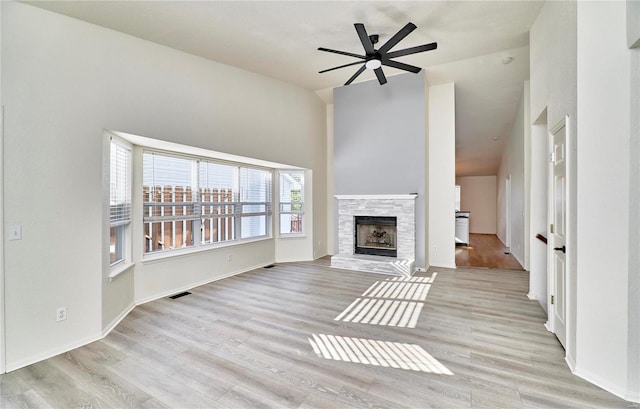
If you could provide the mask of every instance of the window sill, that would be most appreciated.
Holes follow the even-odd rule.
[[[133,263],[124,263],[116,265],[113,269],[112,267],[111,271],[108,276],[110,282],[120,275],[130,270],[135,264]]]
[[[307,235],[304,233],[300,233],[296,234],[281,234],[277,237],[280,239],[303,239],[307,238]]]
[[[272,237],[263,236],[263,237],[239,240],[217,244],[209,244],[198,247],[187,248],[183,249],[149,254],[143,256],[142,264],[152,264],[156,262],[161,262],[170,259],[179,258],[214,250],[219,249],[247,244],[264,241],[271,240],[274,238]]]

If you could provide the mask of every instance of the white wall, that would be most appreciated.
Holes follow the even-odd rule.
[[[4,238],[6,233],[4,219],[4,142],[3,106],[2,95],[2,56],[0,52],[0,374],[5,373],[5,335],[4,331],[5,327],[4,288]],[[0,45],[2,42],[2,8],[0,5]]]
[[[326,242],[327,240],[326,249],[330,255],[335,255],[336,251],[335,250],[336,246],[334,237],[335,235],[337,221],[334,217],[334,197],[333,178],[334,180],[333,165],[334,123],[333,116],[334,104],[327,104],[326,110],[327,124],[327,140],[326,153],[327,157],[326,188],[327,194],[325,199],[326,207],[326,215],[327,225]]]
[[[523,267],[525,266],[525,247],[529,245],[525,241],[525,162],[525,117],[524,113],[528,95],[528,84],[524,84],[522,96],[519,101],[516,116],[506,143],[496,180],[497,188],[497,235],[505,245],[509,244],[511,252]],[[511,188],[510,198],[506,197],[506,178],[510,178]],[[507,228],[510,224],[511,243],[507,243]],[[509,215],[510,223],[506,223],[507,214]],[[508,213],[506,208],[509,201],[510,206]]]
[[[456,177],[456,185],[460,185],[461,195],[461,210],[471,211],[470,223],[470,233],[487,234],[496,234],[496,216],[497,212],[496,203],[497,198],[496,175],[491,176],[482,176]]]
[[[530,147],[531,168],[530,197],[531,212],[530,217],[530,231],[529,240],[531,253],[530,262],[529,298],[538,300],[543,309],[547,312],[548,283],[547,276],[548,272],[547,265],[547,244],[536,238],[537,233],[547,237],[547,188],[548,166],[548,130],[546,124],[546,113],[541,124],[533,126]]]
[[[630,48],[635,48],[640,47],[640,2],[633,0],[626,0],[627,11],[626,15],[627,43]]]
[[[547,122],[549,130],[564,119],[565,115],[569,115],[569,130],[568,147],[572,150],[571,155],[575,156],[577,136],[576,131],[576,116],[577,108],[576,85],[577,54],[576,33],[577,26],[576,13],[576,2],[545,2],[530,31],[530,118],[538,118],[546,110]],[[566,352],[568,361],[572,367],[575,363],[576,284],[576,210],[575,206],[569,209],[567,221],[568,232],[571,238],[567,245],[568,251],[567,255],[569,276],[567,278],[567,339]],[[567,169],[570,186],[568,194],[570,203],[576,204],[575,161],[574,166]]]
[[[640,264],[636,255],[638,246],[630,229],[639,227],[640,187],[630,185],[630,180],[637,184],[640,165],[638,154],[638,98],[640,94],[640,60],[636,50],[627,50],[625,2],[546,2],[530,32],[531,54],[531,117],[535,118],[547,108],[547,126],[554,127],[565,114],[569,116],[568,155],[576,159],[568,169],[569,199],[568,223],[570,239],[567,244],[568,271],[567,288],[567,362],[576,374],[626,399],[640,401],[640,327],[637,291],[640,280]]]
[[[455,87],[452,82],[444,85],[430,86],[428,90],[428,166],[429,170],[428,179],[428,221],[429,265],[438,267],[455,268],[455,142]]]
[[[628,381],[629,389],[628,394],[632,400],[640,401],[640,324],[640,298],[636,295],[640,294],[640,115],[631,115],[630,128],[630,147],[629,151],[630,165],[630,197],[629,204],[630,208],[629,241],[630,246],[628,295],[629,307],[629,331],[628,335],[629,343],[628,347],[629,351],[628,361],[629,375]],[[628,25],[627,30],[637,30],[639,41],[634,43],[636,48],[632,49],[630,53],[631,63],[631,74],[630,91],[631,95],[630,112],[640,113],[640,24],[636,23],[633,27]],[[640,3],[628,1],[627,5],[633,2],[636,6],[631,12],[635,14],[635,21],[640,21]]]
[[[576,372],[621,396],[627,394],[628,358],[628,295],[627,290],[629,269],[629,184],[630,164],[628,155],[631,117],[630,106],[630,52],[627,46],[625,20],[626,6],[624,2],[579,2],[577,9],[577,89],[578,103],[577,108],[578,144],[577,159],[578,241],[577,322],[576,345],[577,349]]]
[[[313,222],[323,227],[326,223],[324,199],[326,195],[325,106],[313,92],[215,62],[210,61],[20,3],[2,2],[2,101],[5,106],[5,222],[23,227],[23,239],[5,244],[5,284],[7,369],[13,369],[98,338],[135,301],[145,300],[274,261],[274,239],[158,261],[137,263],[134,269],[109,283],[103,259],[102,173],[103,129],[115,130],[198,147],[307,168],[313,170]],[[307,240],[308,254],[325,255],[326,229],[319,228]],[[68,308],[68,320],[56,324],[54,311],[62,305]],[[121,295],[135,285],[135,300]]]

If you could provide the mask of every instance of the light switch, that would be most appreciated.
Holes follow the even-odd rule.
[[[22,229],[20,225],[14,225],[9,227],[9,240],[21,240],[22,238]]]

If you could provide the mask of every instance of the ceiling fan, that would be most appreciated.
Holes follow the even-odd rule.
[[[368,35],[364,25],[359,23],[354,24],[357,33],[365,51],[365,55],[361,55],[353,53],[320,47],[318,50],[333,53],[354,57],[362,60],[323,70],[318,73],[322,73],[358,64],[363,64],[349,80],[343,85],[348,85],[367,69],[373,69],[381,86],[387,82],[387,81],[381,66],[387,66],[415,73],[419,72],[421,68],[396,61],[390,60],[394,58],[437,49],[437,42],[390,52],[390,50],[413,31],[416,27],[414,24],[409,22],[377,50],[373,47],[379,41],[379,36],[375,34]]]

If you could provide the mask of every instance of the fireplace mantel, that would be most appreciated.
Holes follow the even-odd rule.
[[[418,195],[416,194],[370,194],[366,195],[334,195],[335,198],[339,200],[369,200],[373,199],[386,200],[415,200]]]

